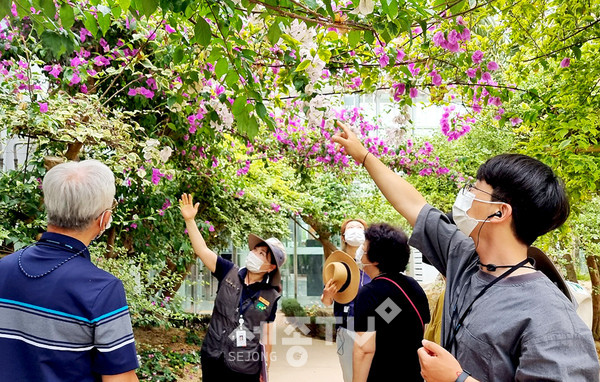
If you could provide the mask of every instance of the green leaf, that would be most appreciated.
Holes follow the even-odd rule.
[[[225,79],[225,81],[229,87],[233,87],[238,81],[238,77],[239,79],[237,72],[233,71],[230,71],[227,75]]]
[[[332,0],[324,0],[327,12],[333,21],[334,19],[335,21],[335,14],[333,10],[332,4]]]
[[[178,46],[175,50],[173,54],[173,62],[176,64],[180,63],[183,59],[184,55],[184,50],[182,46]]]
[[[217,77],[221,77],[223,75],[227,72],[229,68],[229,64],[227,58],[223,57],[217,61],[217,63],[215,66],[215,74]]]
[[[399,5],[397,1],[398,0],[392,0],[389,2],[388,11],[387,13],[391,20],[394,20],[398,14],[399,10]]]
[[[245,111],[245,107],[247,103],[247,97],[243,95],[236,98],[232,106],[232,113],[237,116],[238,115]]]
[[[12,1],[10,0],[0,0],[0,19],[2,19],[7,15],[8,15],[11,10],[11,5]]]
[[[364,31],[364,36],[365,42],[369,43],[367,44],[371,44],[373,43],[375,39],[374,35],[372,31]]]
[[[149,17],[157,10],[158,6],[158,0],[142,0],[142,10],[145,16]]]
[[[361,31],[357,30],[353,30],[348,33],[348,42],[351,48],[353,48],[357,45],[360,40],[361,36]]]
[[[196,42],[204,47],[208,46],[212,37],[211,32],[210,26],[203,17],[198,17],[194,30],[195,38]]]
[[[249,118],[244,130],[250,139],[254,139],[258,134],[258,123],[255,117],[253,116]]]
[[[118,3],[122,10],[126,13],[127,13],[131,4],[131,0],[118,0]]]
[[[59,12],[62,25],[64,29],[69,30],[73,26],[74,22],[74,12],[72,7],[67,4],[63,4],[60,9],[60,12]]]
[[[42,33],[41,37],[42,43],[44,47],[50,50],[55,58],[60,58],[63,54],[72,52],[74,48],[74,44],[69,38],[65,36],[52,31],[47,30]]]
[[[280,38],[280,37],[282,33],[278,23],[273,23],[270,27],[267,34],[268,39],[271,44],[276,44]]]
[[[260,102],[257,102],[255,107],[257,115],[262,119],[264,119],[268,117],[267,109],[266,108],[264,104]]]
[[[330,60],[332,55],[332,51],[328,49],[324,49],[326,50],[319,50],[318,53],[319,58],[320,58],[326,63],[328,63]]]
[[[103,35],[107,35],[106,34],[110,28],[111,22],[111,15],[109,14],[103,14],[99,13],[97,17],[98,17],[98,22],[99,26],[102,31]]]
[[[571,48],[573,52],[576,59],[580,60],[581,58],[581,50],[579,46],[572,46]]]
[[[56,12],[56,6],[55,8],[54,0],[41,0],[40,2],[40,6],[41,6],[43,10],[43,14],[47,17],[51,19],[54,19]]]
[[[311,63],[311,61],[307,59],[306,59],[298,65],[295,71],[296,72],[304,71]]]
[[[84,21],[84,25],[87,30],[96,38],[97,37],[98,29],[98,25],[95,18],[94,17],[91,13],[86,13],[86,17]]]

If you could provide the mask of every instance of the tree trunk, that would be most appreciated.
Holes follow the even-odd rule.
[[[577,275],[575,267],[575,263],[574,259],[579,260],[579,247],[580,243],[578,238],[575,234],[573,237],[572,244],[571,253],[567,252],[564,254],[563,258],[565,262],[564,266],[566,271],[566,279],[573,282],[577,283]]]
[[[65,157],[70,160],[77,161],[79,160],[79,153],[82,147],[83,147],[83,143],[79,142],[75,142],[68,145],[67,153],[66,151],[65,156]]]
[[[330,240],[331,236],[331,232],[322,224],[313,217],[311,216],[302,216],[302,219],[313,228],[317,235],[315,238],[322,244],[324,253],[324,258],[327,259],[329,255],[338,249]]]
[[[114,251],[114,246],[116,238],[116,232],[115,227],[111,227],[108,232],[107,241],[107,250],[105,254],[105,257],[109,259],[110,258],[114,258],[117,256],[116,255]]]
[[[598,261],[594,255],[589,255],[586,257],[586,261],[588,268],[592,285],[592,291],[591,293],[592,297],[593,309],[592,330],[593,336],[595,340],[600,340],[600,293],[598,288],[600,287],[600,273],[598,265]]]

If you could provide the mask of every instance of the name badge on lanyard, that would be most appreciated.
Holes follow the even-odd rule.
[[[240,318],[239,321],[240,325],[238,329],[235,333],[236,341],[236,346],[239,347],[246,347],[247,345],[246,331],[243,329],[243,325],[244,321],[243,317],[240,314]]]

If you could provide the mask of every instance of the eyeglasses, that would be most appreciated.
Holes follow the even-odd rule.
[[[117,207],[118,203],[119,202],[115,199],[113,199],[113,202],[110,208],[106,210],[111,210],[111,211],[115,209]]]
[[[488,192],[481,189],[480,189],[473,184],[472,183],[468,183],[463,186],[463,190],[466,192],[471,192],[472,189],[474,189],[490,196],[494,199],[499,200],[505,203],[507,203],[506,201],[500,198],[499,198],[491,193]]]

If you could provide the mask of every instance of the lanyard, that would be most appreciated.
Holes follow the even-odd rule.
[[[469,305],[460,318],[457,324],[452,329],[448,334],[446,339],[445,346],[446,350],[451,351],[453,346],[456,341],[456,336],[459,330],[462,326],[463,321],[470,312],[473,305],[488,289],[498,282],[505,278],[518,269],[522,267],[531,260],[528,258],[519,263],[513,266],[507,271],[486,285],[477,295]]]
[[[239,320],[240,328],[242,328],[244,321],[243,314],[247,311],[249,307],[253,305],[253,302],[260,293],[260,290],[257,291],[252,295],[248,298],[244,300],[242,299],[243,295],[243,289],[240,293],[239,306],[238,304]],[[244,303],[250,300],[250,301],[244,308]]]

